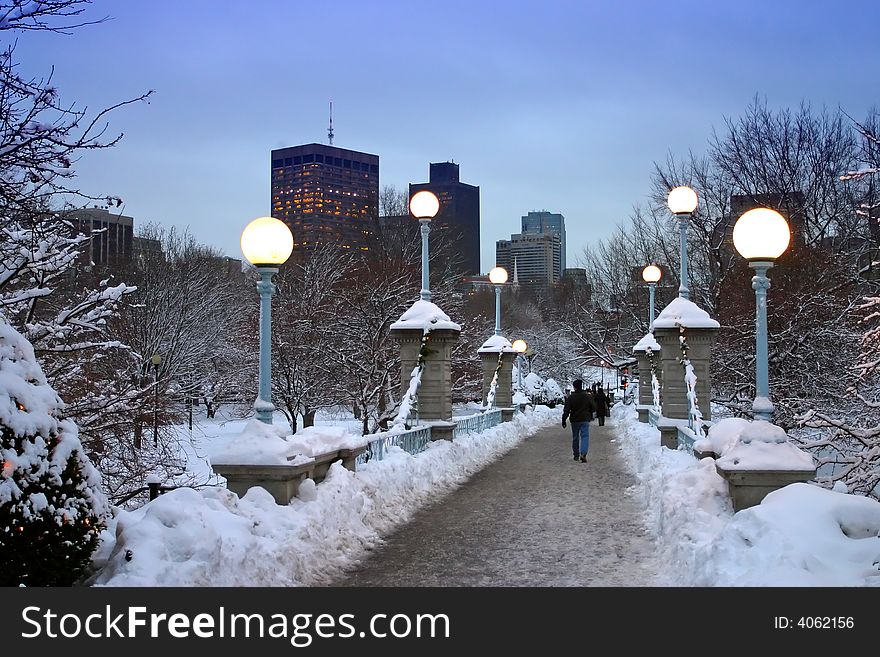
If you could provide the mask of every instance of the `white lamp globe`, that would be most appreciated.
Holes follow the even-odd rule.
[[[276,266],[284,263],[290,256],[293,246],[293,237],[289,228],[281,221],[272,217],[260,217],[250,222],[245,228],[242,233],[240,242],[243,255],[254,266]]]
[[[734,246],[743,258],[752,261],[774,261],[786,250],[790,242],[791,236],[788,224],[782,215],[774,210],[767,208],[755,208],[744,213],[737,221],[734,227],[733,234]]]
[[[512,347],[515,352],[522,353],[526,352],[528,348],[526,341],[521,339],[517,339],[512,343]]]
[[[489,278],[490,282],[496,285],[500,285],[506,283],[508,279],[508,273],[506,269],[502,267],[498,266],[489,271]]]
[[[696,192],[688,186],[679,186],[674,188],[669,192],[668,199],[668,206],[672,213],[677,214],[688,214],[693,212],[696,208],[698,204],[698,198]]]
[[[417,219],[428,218],[433,218],[439,212],[439,201],[436,195],[429,191],[423,190],[414,194],[410,201],[410,211]]]
[[[647,266],[643,269],[642,276],[644,281],[650,283],[655,283],[659,281],[662,275],[660,268],[653,264]]]

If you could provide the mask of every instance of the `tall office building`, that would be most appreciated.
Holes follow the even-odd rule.
[[[459,165],[451,162],[429,164],[429,183],[409,184],[410,198],[419,191],[428,190],[436,194],[440,202],[440,210],[431,224],[431,231],[439,231],[455,243],[455,252],[460,255],[458,270],[465,275],[475,275],[480,273],[480,204],[479,187],[460,182]]]
[[[133,232],[133,218],[119,214],[112,214],[107,208],[96,207],[73,210],[66,217],[78,232],[89,237],[87,248],[82,252],[86,266],[110,267],[121,266],[128,263],[132,256]]]
[[[523,234],[530,234],[553,233],[559,236],[560,240],[560,250],[559,259],[560,263],[559,274],[560,278],[563,272],[566,268],[566,242],[565,223],[564,216],[560,213],[553,213],[546,211],[531,211],[526,215],[521,218]]]
[[[284,222],[291,230],[294,240],[294,252],[308,250],[318,243],[335,243],[346,249],[366,250],[372,226],[378,215],[379,175],[379,156],[328,145],[314,143],[271,151],[271,180],[272,216]]]
[[[496,264],[505,268],[512,274],[515,262],[519,284],[526,286],[548,286],[559,281],[561,277],[560,256],[560,236],[552,232],[534,234],[524,233],[512,235],[510,240],[497,240],[496,245]]]

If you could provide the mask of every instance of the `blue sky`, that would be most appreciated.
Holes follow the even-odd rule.
[[[94,0],[86,15],[113,19],[68,35],[23,34],[17,47],[24,74],[45,75],[54,64],[54,80],[64,99],[96,109],[154,89],[150,103],[124,108],[111,115],[111,130],[126,134],[117,148],[84,156],[77,166],[80,187],[96,194],[119,194],[125,201],[124,213],[137,219],[189,227],[198,239],[239,258],[239,232],[252,218],[269,213],[270,152],[273,148],[326,140],[328,100],[334,100],[335,145],[380,155],[380,185],[427,181],[428,162],[459,162],[463,182],[481,186],[483,271],[494,266],[494,242],[519,231],[519,218],[529,210],[545,209],[565,214],[570,267],[586,244],[608,235],[647,194],[653,164],[671,153],[702,152],[713,127],[721,127],[725,116],[738,116],[757,93],[773,107],[794,106],[804,99],[816,106],[841,107],[856,118],[880,103],[876,83],[880,66],[880,2],[859,0],[846,3],[785,0],[580,2],[386,1],[370,0],[229,2],[225,0]]]

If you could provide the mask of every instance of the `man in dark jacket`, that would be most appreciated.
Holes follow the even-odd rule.
[[[608,398],[603,389],[599,385],[594,394],[594,398],[599,426],[604,426],[606,416],[608,416]]]
[[[573,382],[574,390],[569,396],[565,403],[562,418],[562,426],[566,428],[566,421],[570,416],[571,421],[573,458],[585,463],[589,445],[589,424],[596,410],[595,404],[591,394],[583,390],[583,382],[578,379]]]

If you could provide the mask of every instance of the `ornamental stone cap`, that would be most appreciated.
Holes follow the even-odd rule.
[[[663,309],[654,322],[654,328],[676,328],[680,327],[691,328],[720,329],[720,324],[709,316],[709,314],[694,303],[681,297],[677,297]]]
[[[508,339],[503,336],[493,335],[483,343],[483,345],[478,349],[478,353],[498,353],[502,352],[507,353],[516,353]]]
[[[653,333],[649,332],[642,338],[638,342],[633,348],[633,352],[646,352],[650,348],[653,352],[657,352],[661,350],[661,346],[656,340]]]
[[[391,330],[408,329],[447,329],[460,332],[461,326],[451,321],[449,317],[437,306],[431,302],[419,299],[415,302],[399,319],[390,326]]]

